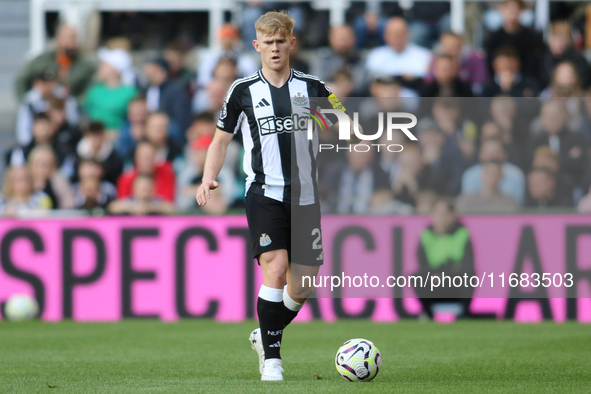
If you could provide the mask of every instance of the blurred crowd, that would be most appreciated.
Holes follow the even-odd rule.
[[[567,20],[555,20],[547,27],[546,38],[523,21],[528,9],[523,1],[507,0],[494,7],[483,48],[472,48],[464,37],[449,31],[449,3],[445,2],[402,15],[387,10],[388,3],[371,2],[348,24],[329,29],[327,46],[293,52],[292,67],[321,77],[345,105],[370,118],[380,111],[408,110],[418,114],[418,142],[410,141],[401,133],[383,144],[399,143],[405,147],[401,152],[385,150],[362,153],[349,149],[319,154],[319,190],[323,212],[347,214],[397,214],[426,213],[439,196],[454,197],[459,213],[507,213],[525,209],[565,208],[591,213],[591,68],[583,54],[582,34]],[[261,65],[256,53],[250,49],[254,22],[267,8],[263,2],[247,2],[242,14],[242,28],[228,23],[217,32],[219,45],[200,52],[194,70],[187,59],[190,48],[172,41],[156,56],[139,60],[134,56],[132,39],[120,37],[108,39],[96,53],[86,53],[79,48],[77,29],[62,23],[57,29],[54,48],[27,62],[15,82],[19,104],[15,133],[18,145],[6,150],[4,157],[7,166],[0,196],[0,216],[22,216],[68,210],[84,210],[94,214],[123,214],[140,215],[185,212],[216,214],[242,210],[244,201],[243,149],[239,135],[232,141],[219,179],[221,187],[213,192],[210,204],[198,208],[194,198],[225,95],[233,80],[254,73]],[[297,3],[288,9],[296,21],[296,35],[310,35],[304,28],[305,16]],[[337,143],[335,135],[320,134],[322,143]]]

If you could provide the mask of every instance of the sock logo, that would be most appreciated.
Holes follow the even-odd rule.
[[[268,346],[271,347],[276,347],[276,348],[281,346],[281,345],[280,341],[278,341],[275,343]]]
[[[273,336],[282,335],[282,330],[279,330],[275,331],[268,331],[267,334]]]

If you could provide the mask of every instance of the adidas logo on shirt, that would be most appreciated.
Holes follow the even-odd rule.
[[[269,102],[264,98],[256,105],[255,109],[256,108],[260,108],[270,106]]]

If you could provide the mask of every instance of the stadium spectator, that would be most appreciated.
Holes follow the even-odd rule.
[[[472,89],[472,93],[477,96],[481,95],[484,84],[490,80],[484,54],[480,51],[474,49],[464,45],[464,38],[461,36],[451,31],[445,31],[440,37],[439,43],[436,49],[437,53],[450,57],[455,60],[459,66],[458,75],[461,81],[470,85]],[[425,78],[425,82],[429,83],[433,82],[434,76],[434,68],[436,58],[434,58],[429,71]]]
[[[551,80],[549,85],[545,90],[540,93],[540,97],[580,97],[583,93],[583,88],[577,69],[573,63],[569,61],[565,61],[558,64],[553,71]]]
[[[197,88],[195,76],[195,72],[190,70],[189,69],[186,64],[186,50],[181,44],[172,43],[165,47],[163,54],[169,65],[169,78],[181,86],[185,91],[188,97],[192,97]]]
[[[162,57],[157,57],[146,63],[144,67],[144,72],[148,82],[148,87],[145,93],[146,101],[149,112],[165,112],[178,128],[174,128],[170,135],[179,143],[184,143],[184,132],[188,126],[190,115],[190,101],[182,86],[168,77],[168,73],[170,68],[167,60]]]
[[[61,82],[66,86],[73,96],[80,100],[90,84],[95,73],[96,65],[85,57],[79,53],[79,48],[77,40],[77,33],[76,28],[63,24],[57,28],[55,43],[57,47],[38,56],[26,64],[20,73],[17,79],[17,96],[19,100],[22,100],[25,94],[32,86],[33,79],[47,68],[59,70],[58,75]]]
[[[133,160],[133,156],[137,143],[145,137],[146,121],[149,113],[147,109],[145,98],[141,97],[137,97],[129,103],[127,111],[127,120],[120,130],[118,139],[115,144],[115,149],[122,160],[126,163]]]
[[[77,147],[77,154],[80,159],[97,160],[103,167],[104,175],[104,179],[111,183],[115,184],[123,169],[123,164],[121,159],[114,148],[114,141],[106,137],[104,127],[101,122],[90,122],[88,126],[83,133],[83,137],[80,141]]]
[[[444,178],[431,166],[426,166],[423,159],[421,149],[418,144],[406,144],[403,151],[398,154],[400,165],[394,177],[394,181],[391,186],[394,197],[398,200],[402,202],[416,207],[416,198],[419,193],[424,190],[431,190],[439,194],[445,193],[446,185]]]
[[[56,142],[69,155],[76,155],[76,147],[82,137],[82,134],[76,124],[71,124],[67,116],[66,109],[67,100],[61,98],[51,97],[49,100],[49,107],[46,114],[49,116]]]
[[[98,191],[96,195],[96,202],[98,202],[101,207],[105,208],[102,203],[106,201],[107,203],[116,199],[117,195],[117,191],[115,185],[107,181],[103,180],[103,168],[100,162],[85,159],[79,163],[77,173],[78,182],[72,185],[72,190],[76,207],[80,208],[82,206],[86,204],[87,191],[81,191],[81,185],[82,179],[89,178],[98,179],[99,181]],[[89,190],[95,190],[92,186]]]
[[[557,189],[572,196],[575,189],[574,181],[570,175],[560,171],[560,163],[558,154],[554,153],[548,145],[542,145],[535,150],[534,156],[532,164],[532,168],[540,168],[545,169],[557,176]]]
[[[517,51],[514,47],[504,46],[498,48],[493,54],[489,53],[492,58],[492,70],[493,80],[485,85],[482,93],[484,97],[494,97],[500,95],[507,95],[515,97],[533,97],[538,95],[539,89],[535,80],[526,74],[522,74],[520,59]]]
[[[433,70],[433,81],[424,85],[421,90],[421,96],[426,97],[472,97],[472,88],[466,83],[462,82],[459,76],[459,69],[456,59],[450,56],[442,54],[435,55]]]
[[[392,76],[401,77],[403,84],[415,89],[419,87],[421,80],[427,73],[432,56],[430,51],[415,44],[408,42],[408,30],[407,25],[404,19],[399,17],[393,17],[388,22],[384,34],[384,38],[386,45],[373,49],[368,55],[366,64],[366,68],[369,73],[383,73]]]
[[[61,164],[66,157],[67,153],[60,144],[57,143],[54,130],[52,126],[51,121],[46,113],[38,113],[35,117],[32,124],[33,138],[30,143],[24,146],[18,146],[10,150],[6,154],[6,164],[10,166],[20,166],[25,165],[30,153],[36,146],[43,145],[51,145],[58,159],[58,165]]]
[[[182,152],[182,148],[176,144],[174,140],[170,138],[168,130],[169,126],[169,117],[164,113],[160,112],[156,112],[149,115],[146,122],[145,133],[145,139],[154,145],[157,149],[156,158],[156,163],[163,163],[167,161],[172,163]]]
[[[451,145],[457,144],[463,156],[465,162],[469,163],[472,162],[476,150],[477,126],[473,121],[467,118],[463,117],[459,98],[454,98],[441,97],[433,99],[431,112],[434,120],[438,128],[443,132],[446,137],[446,151],[455,150]]]
[[[541,146],[549,146],[552,152],[559,156],[560,168],[561,172],[570,176],[574,181],[576,185],[580,184],[585,173],[588,158],[587,151],[587,142],[584,136],[578,133],[574,133],[566,129],[567,111],[564,105],[564,100],[560,99],[553,99],[544,103],[541,108],[540,117],[544,132],[542,134],[535,136],[531,139],[528,151],[530,164],[532,162],[536,149]]]
[[[568,207],[573,207],[573,202],[572,197],[567,193],[557,188],[557,184],[556,175],[544,168],[535,168],[528,174],[528,191],[525,206],[532,208],[545,208]]]
[[[342,101],[348,97],[352,96],[356,96],[362,92],[358,91],[354,91],[355,87],[353,83],[353,77],[349,70],[345,68],[336,71],[333,78],[334,79],[324,80],[327,85],[335,95],[337,97]]]
[[[154,192],[157,198],[172,202],[175,198],[175,174],[171,162],[156,163],[156,159],[157,149],[153,144],[147,141],[141,141],[137,146],[135,152],[135,164],[134,168],[122,174],[117,183],[117,193],[118,199],[125,199],[133,194],[133,187],[134,179],[139,175],[148,175],[154,177]]]
[[[502,135],[501,139],[505,145],[514,145],[519,151],[521,157],[517,161],[510,160],[510,161],[525,168],[527,158],[524,154],[530,137],[530,133],[528,128],[531,116],[539,111],[537,108],[537,100],[521,100],[519,101],[512,97],[501,96],[493,98],[490,102],[490,107],[489,112],[492,121],[499,125],[501,128]],[[524,109],[519,106],[520,102],[524,107],[528,104],[533,104],[536,108],[532,113],[527,113]],[[521,116],[516,115],[520,112]]]
[[[49,102],[54,97],[58,97],[66,99],[65,106],[66,116],[70,124],[77,125],[79,120],[78,107],[76,100],[72,96],[68,96],[66,89],[57,84],[57,69],[45,68],[38,74],[33,76],[32,87],[26,94],[19,105],[16,123],[16,135],[18,143],[22,145],[28,144],[32,139],[31,128],[34,116],[39,113],[46,112],[49,108]]]
[[[523,166],[523,152],[513,143],[511,135],[506,132],[499,124],[493,121],[487,121],[481,126],[480,137],[480,141],[484,141],[490,139],[495,139],[503,141],[504,148],[507,154],[507,161],[522,168]]]
[[[138,90],[133,86],[127,86],[122,83],[121,74],[130,67],[132,62],[131,55],[127,52],[121,49],[111,50],[104,48],[99,51],[99,58],[101,62],[98,69],[96,77],[96,82],[91,85],[86,94],[83,107],[87,114],[89,120],[102,122],[106,129],[108,138],[115,139],[118,137],[118,132],[125,122],[128,106],[131,100],[138,94]]]
[[[211,48],[209,52],[200,59],[197,75],[198,88],[204,88],[208,86],[213,77],[213,73],[216,66],[221,59],[233,59],[237,65],[238,77],[245,77],[257,71],[258,67],[257,63],[245,52],[236,27],[228,23],[224,25],[218,30],[217,35],[220,41],[220,47],[215,48]],[[251,45],[250,42],[246,45]]]
[[[237,77],[237,67],[235,59],[221,59],[214,69],[212,78],[206,88],[198,91],[193,99],[193,108],[195,113],[200,113],[206,111],[213,112],[217,116],[221,110],[226,93],[228,89]]]
[[[503,177],[499,184],[499,190],[504,194],[513,196],[519,205],[523,206],[525,195],[525,177],[523,171],[517,166],[507,161],[507,155],[501,140],[488,139],[482,141],[478,157],[480,162],[472,166],[465,171],[462,177],[462,194],[469,194],[477,192],[483,188],[482,170],[484,163],[492,161],[501,163],[502,169]]]
[[[454,139],[445,136],[435,123],[428,119],[424,119],[419,124],[417,128],[419,132],[419,143],[421,147],[424,165],[429,168],[429,172],[440,174],[445,187],[442,191],[445,195],[454,196],[460,193],[462,175],[464,170],[464,162],[461,152]]]
[[[34,191],[32,178],[30,170],[26,165],[19,167],[12,167],[7,170],[0,195],[0,216],[22,216],[28,214],[40,213],[52,208],[52,201],[43,191]]]
[[[503,47],[508,46],[515,48],[523,75],[533,78],[537,78],[538,74],[540,61],[542,57],[544,49],[544,45],[541,35],[532,29],[523,26],[520,21],[519,17],[525,7],[524,0],[506,0],[498,7],[503,17],[503,24],[501,28],[495,32],[491,33],[485,44],[485,51],[488,57],[489,70],[494,70],[492,55],[496,58],[498,50]]]
[[[421,232],[417,249],[417,258],[419,265],[419,270],[417,274],[425,278],[428,272],[430,276],[444,273],[450,276],[472,276],[475,272],[473,247],[469,231],[457,218],[452,200],[440,198],[434,202],[431,211],[432,224]],[[459,303],[461,307],[459,317],[466,317],[470,315],[469,307],[474,289],[470,287],[441,287],[433,292],[417,286],[415,290],[423,308],[423,314],[432,320],[434,316],[433,306],[438,303],[445,302]]]
[[[569,62],[573,64],[581,81],[583,86],[587,87],[591,81],[589,79],[591,70],[588,63],[584,57],[575,50],[572,38],[571,27],[568,21],[560,20],[552,22],[548,33],[547,44],[541,63],[540,77],[542,86],[546,87],[550,84],[552,76],[558,64],[565,62]]]
[[[95,176],[85,176],[80,178],[80,180],[77,186],[77,191],[74,195],[74,204],[76,209],[80,209],[92,211],[98,208],[102,209],[106,209],[108,205],[112,200],[112,198],[101,190],[101,179]]]
[[[356,38],[357,46],[360,49],[371,48],[384,45],[384,34],[388,21],[381,11],[379,2],[365,2],[366,9],[363,15],[357,16],[353,22],[353,26]]]
[[[115,37],[108,40],[105,44],[104,48],[100,48],[98,51],[99,60],[101,56],[101,52],[105,50],[118,51],[122,51],[129,55],[131,54],[132,44],[127,37]],[[123,85],[130,86],[139,86],[140,82],[137,71],[135,70],[131,61],[130,61],[127,68],[123,69],[121,72],[121,81]]]
[[[386,175],[377,163],[371,144],[367,141],[362,141],[355,145],[350,145],[351,150],[346,152],[346,162],[338,161],[327,167],[323,184],[327,191],[324,209],[328,211],[343,214],[366,214],[370,211],[372,196],[376,190],[389,189],[389,183]]]
[[[132,184],[133,190],[130,196],[126,198],[121,198],[112,202],[108,206],[108,211],[113,214],[125,214],[137,216],[160,214],[171,214],[175,212],[174,204],[168,201],[164,201],[155,194],[155,180],[152,175],[144,174],[139,174],[133,178]]]
[[[365,83],[366,78],[365,65],[363,60],[356,48],[355,35],[351,27],[347,25],[343,25],[331,28],[329,38],[330,47],[320,48],[313,59],[311,67],[312,74],[317,76],[324,81],[337,81],[338,73],[346,70],[349,74],[353,86],[351,90],[360,91],[366,90]],[[345,96],[334,93],[340,98]]]
[[[202,136],[207,135],[211,137],[215,134],[216,122],[215,116],[210,112],[203,112],[193,118],[193,122],[186,132],[186,137],[188,144],[185,148],[187,153],[191,148],[190,144],[198,138]]]
[[[74,206],[73,196],[70,181],[57,170],[57,159],[51,146],[47,145],[40,145],[33,148],[29,155],[28,160],[31,171],[32,180],[32,184],[35,191],[42,191],[48,195],[52,202],[53,209],[72,209]]]
[[[518,204],[514,197],[502,193],[498,187],[503,177],[502,164],[497,162],[488,162],[483,164],[482,169],[482,188],[478,191],[473,193],[460,195],[456,201],[456,208],[458,212],[462,214],[477,213],[514,213],[518,208]]]

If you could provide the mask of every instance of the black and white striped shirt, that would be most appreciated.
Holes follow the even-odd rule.
[[[331,102],[339,103],[327,86],[318,78],[292,69],[289,80],[280,88],[272,86],[264,77],[261,70],[249,76],[236,80],[229,89],[217,124],[218,128],[232,134],[241,130],[245,152],[242,165],[246,174],[246,190],[280,201],[300,205],[309,205],[318,202],[316,157],[318,150],[317,132],[313,133],[313,139],[309,140],[307,135],[309,108],[318,108],[314,98],[334,98]]]

